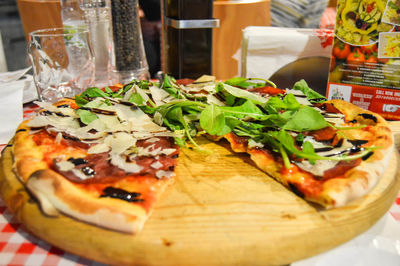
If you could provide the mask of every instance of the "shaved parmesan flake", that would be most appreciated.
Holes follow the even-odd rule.
[[[170,171],[169,171],[160,170],[156,172],[156,177],[160,179],[163,178],[170,178],[174,176],[174,172]]]
[[[252,139],[249,139],[248,143],[248,147],[251,148],[260,147],[258,148],[263,148],[264,146],[264,144],[257,142]]]
[[[147,139],[146,142],[153,143],[160,141],[160,139],[158,138],[149,138],[151,139]]]
[[[153,163],[149,166],[155,169],[158,169],[162,167],[164,165],[162,164],[158,161],[157,161]]]
[[[39,127],[51,126],[55,127],[60,130],[57,131],[65,131],[69,128],[79,128],[80,126],[78,121],[72,117],[63,117],[47,116],[39,115],[37,116],[27,123],[27,126],[36,128]]]
[[[62,139],[63,139],[63,137],[61,133],[59,133],[61,132],[57,133],[55,140],[56,145],[57,144],[60,144]]]
[[[117,116],[102,115],[98,114],[99,119],[103,122],[107,130],[114,131],[118,131],[123,130],[125,129],[123,125],[119,121]]]
[[[334,113],[336,114],[328,114],[324,115],[325,120],[329,122],[334,124],[336,126],[340,126],[344,124],[345,122],[345,116],[342,114],[338,114]]]
[[[107,152],[111,149],[110,148],[107,144],[103,143],[100,143],[90,147],[88,151],[88,154],[96,154],[100,153]]]
[[[164,104],[163,99],[164,99],[170,96],[167,92],[162,89],[159,88],[155,86],[151,86],[149,89],[151,93],[152,97],[152,98],[157,106]]]
[[[161,113],[157,112],[155,112],[154,116],[154,120],[157,124],[161,126],[163,123],[163,117]]]
[[[75,168],[75,166],[72,162],[68,161],[61,161],[56,163],[57,167],[61,170],[59,171],[69,171]]]
[[[116,154],[112,153],[111,156],[111,163],[116,166],[125,171],[129,173],[139,173],[143,168],[142,166],[138,165],[134,162],[127,162],[125,158],[123,156]]]
[[[170,148],[172,149],[165,149],[161,150],[161,153],[167,155],[169,155],[177,151],[175,150],[177,149]]]
[[[217,98],[214,95],[210,94],[208,95],[207,96],[207,103],[212,104],[214,104],[219,106],[223,106],[226,105]]]
[[[151,145],[146,147],[137,147],[137,154],[140,156],[155,156],[159,154],[160,154],[161,148],[161,147],[154,149],[154,144]]]
[[[136,85],[135,84],[134,88],[138,94],[142,97],[145,102],[148,102],[150,99],[146,92],[142,89]]]
[[[136,144],[136,139],[131,135],[125,132],[118,132],[111,135],[107,136],[104,141],[105,144],[110,145],[108,146],[112,148],[111,149],[110,153],[115,154],[121,154],[128,149]]]
[[[74,118],[79,117],[75,114],[75,110],[69,107],[64,107],[60,108],[56,106],[49,102],[47,102],[35,101],[35,105],[36,104],[40,107],[51,112],[58,113],[60,113],[67,116],[76,117]]]
[[[296,98],[296,99],[300,104],[310,106],[312,105],[308,100],[306,96],[302,91],[298,90],[288,89],[287,91],[286,89],[286,94],[293,94]]]

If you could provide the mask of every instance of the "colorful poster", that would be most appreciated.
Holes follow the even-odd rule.
[[[335,32],[327,91],[328,99],[343,99],[366,109],[379,113],[387,119],[400,120],[400,0],[339,0],[338,2]]]

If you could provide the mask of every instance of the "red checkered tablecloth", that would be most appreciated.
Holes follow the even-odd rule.
[[[104,265],[99,263],[65,252],[35,237],[24,229],[23,225],[17,221],[16,217],[10,212],[1,198],[0,199],[0,265],[53,265]],[[33,104],[29,104],[24,107],[24,120],[34,115],[38,107]],[[5,144],[0,144],[0,151],[7,145]]]
[[[65,252],[33,236],[24,229],[23,225],[17,221],[16,217],[11,213],[5,205],[4,201],[0,197],[0,265],[64,265],[104,265],[99,263]],[[397,199],[389,211],[390,214],[398,221],[400,227],[400,193]],[[29,105],[24,107],[24,119],[28,118],[33,115],[38,108],[34,105]],[[0,145],[0,150],[6,146],[4,145]]]
[[[8,210],[3,201],[0,198],[0,265],[103,265],[86,259],[63,251],[33,236],[25,230],[21,224],[17,221],[15,216]]]

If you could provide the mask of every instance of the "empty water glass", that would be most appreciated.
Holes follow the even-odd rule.
[[[89,38],[89,31],[84,27],[69,27],[65,28],[59,28],[45,29],[32,32],[29,35],[29,42],[28,51],[30,60],[33,67],[34,75],[34,79],[38,94],[40,100],[54,102],[65,97],[72,97],[77,94],[81,93],[84,89],[93,85],[95,72],[94,59],[90,45]]]

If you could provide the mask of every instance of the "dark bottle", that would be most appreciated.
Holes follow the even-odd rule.
[[[210,75],[212,71],[212,28],[219,26],[219,21],[212,18],[213,0],[162,0],[163,24],[163,41],[162,45],[163,61],[163,72],[171,75],[176,78],[197,78],[204,74]]]

